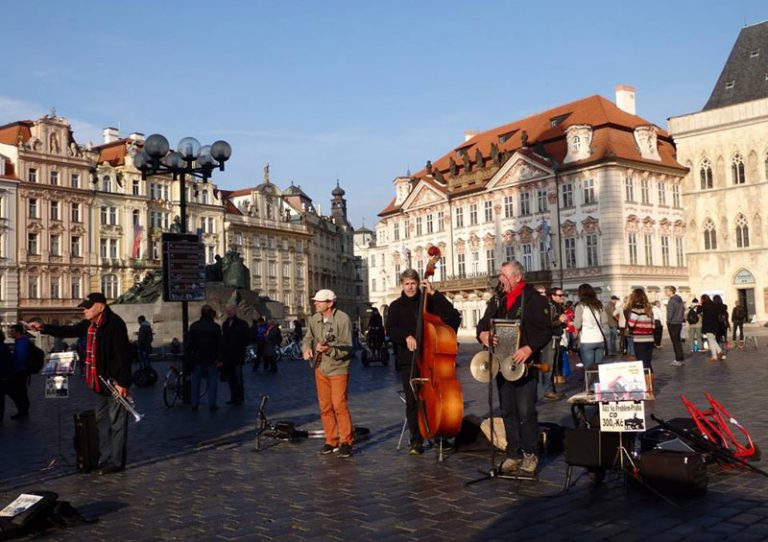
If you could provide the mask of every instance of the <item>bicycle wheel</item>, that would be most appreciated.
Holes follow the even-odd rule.
[[[171,408],[175,403],[181,390],[181,375],[178,369],[172,366],[167,372],[165,377],[164,384],[163,397],[166,407]]]

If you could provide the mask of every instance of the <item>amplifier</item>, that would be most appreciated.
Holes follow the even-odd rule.
[[[567,464],[573,466],[611,468],[616,464],[617,456],[620,440],[619,433],[602,432],[597,429],[567,429],[565,433],[565,460]],[[632,437],[626,437],[625,442],[625,447],[631,447]]]

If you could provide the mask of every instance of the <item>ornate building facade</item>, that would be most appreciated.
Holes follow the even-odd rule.
[[[17,192],[18,180],[15,174],[14,163],[0,152],[0,328],[6,331],[9,324],[15,322],[17,318],[18,298],[17,226],[18,221],[17,212]]]
[[[690,170],[683,183],[683,197],[687,215],[687,251],[691,288],[696,293],[721,294],[729,306],[738,301],[746,308],[749,315],[760,320],[768,319],[768,256],[766,252],[766,227],[763,223],[768,201],[768,77],[768,21],[743,28],[706,105],[700,112],[673,117],[669,120],[669,128],[678,149],[678,159]]]
[[[462,312],[464,333],[472,332],[489,299],[488,282],[503,261],[515,259],[525,265],[528,280],[545,288],[558,283],[573,297],[579,284],[589,281],[605,299],[613,293],[624,297],[633,287],[644,287],[653,298],[662,296],[662,287],[671,284],[687,292],[687,272],[684,251],[685,227],[680,183],[687,170],[676,161],[673,143],[665,132],[634,113],[634,88],[619,85],[616,104],[598,95],[585,98],[486,132],[468,134],[463,143],[416,174],[394,179],[395,197],[380,214],[373,245],[358,249],[368,268],[370,299],[375,306],[388,304],[399,295],[399,273],[409,266],[423,272],[427,263],[427,248],[435,245],[443,251],[434,280]]]

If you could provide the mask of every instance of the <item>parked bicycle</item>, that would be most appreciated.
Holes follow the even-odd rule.
[[[184,378],[184,373],[182,369],[172,365],[168,370],[165,376],[164,382],[163,397],[165,405],[169,408],[173,407],[177,400],[182,394]],[[204,397],[208,390],[208,383],[207,378],[202,378],[200,385],[200,398]]]
[[[303,355],[299,343],[291,341],[277,349],[278,360],[291,360],[302,359]]]

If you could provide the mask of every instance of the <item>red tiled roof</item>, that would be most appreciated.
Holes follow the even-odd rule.
[[[33,126],[33,122],[29,120],[22,121],[18,121],[1,126],[0,127],[0,143],[16,146],[18,143],[21,135],[21,141],[25,143],[31,138],[31,127]]]
[[[229,199],[225,198],[225,212],[231,214],[241,215],[243,214]]]
[[[124,165],[128,146],[135,141],[130,138],[123,138],[115,141],[94,147],[95,150],[99,152],[98,164],[106,162],[114,167]],[[143,146],[143,141],[136,141],[137,145]]]

